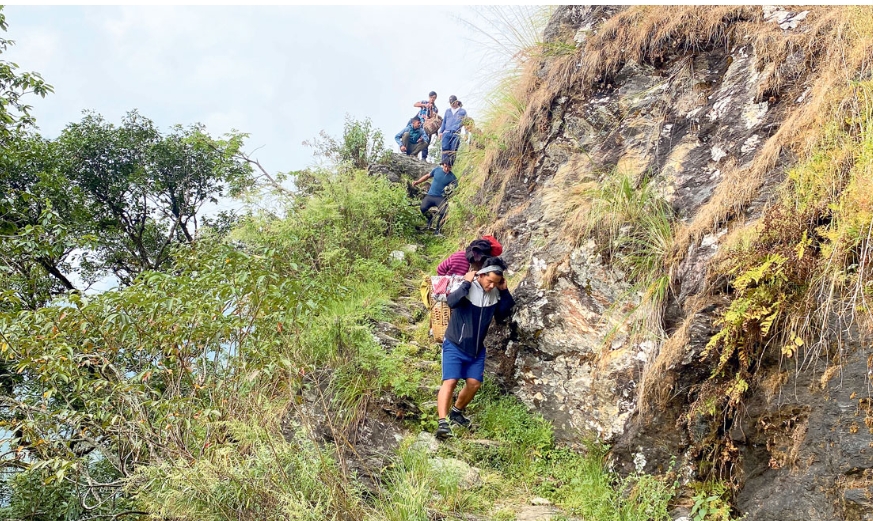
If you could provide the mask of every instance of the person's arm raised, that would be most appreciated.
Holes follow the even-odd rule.
[[[475,271],[470,271],[464,276],[464,280],[458,288],[447,296],[447,303],[450,308],[455,309],[461,304],[468,293],[475,275]]]
[[[412,183],[412,186],[416,186],[424,182],[432,176],[432,172],[422,176],[422,177]]]

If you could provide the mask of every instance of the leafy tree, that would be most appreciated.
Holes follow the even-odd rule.
[[[68,275],[72,270],[69,256],[75,249],[87,246],[90,240],[82,225],[87,219],[82,213],[80,191],[74,188],[60,170],[55,144],[36,135],[17,132],[7,140],[0,156],[0,275],[6,288],[5,298],[0,299],[0,306],[13,304],[32,309],[41,306],[53,296],[75,288]]]
[[[347,113],[346,117],[342,139],[338,140],[322,130],[317,137],[310,141],[304,141],[304,145],[313,148],[316,156],[325,158],[337,165],[347,165],[357,169],[366,169],[369,164],[381,161],[387,153],[384,143],[384,137],[381,131],[374,128],[370,119],[366,118],[362,121],[354,120]]]
[[[33,124],[34,120],[30,113],[31,106],[24,103],[21,98],[28,94],[35,94],[43,97],[54,90],[52,86],[46,83],[38,73],[32,72],[20,72],[17,64],[0,59],[0,141],[5,141],[11,135],[14,130],[20,130]],[[14,41],[0,37],[0,54],[7,50],[9,46],[14,44]],[[7,31],[5,16],[0,5],[0,30]]]
[[[90,226],[88,230],[96,239],[95,247],[82,262],[83,271],[92,277],[111,271],[123,284],[129,284],[136,275],[146,270],[164,269],[168,264],[173,245],[193,242],[198,228],[198,213],[208,201],[214,203],[226,192],[237,194],[254,183],[250,164],[240,155],[243,134],[234,134],[223,140],[213,138],[199,125],[187,127],[175,126],[169,134],[162,135],[152,121],[132,111],[124,117],[120,126],[108,123],[99,114],[87,113],[81,122],[68,125],[58,140],[63,173],[82,194]]]

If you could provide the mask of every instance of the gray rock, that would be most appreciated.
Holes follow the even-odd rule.
[[[523,506],[516,514],[516,521],[549,521],[556,518],[561,514],[560,510],[552,506],[542,505],[537,506]]]
[[[459,479],[458,487],[469,488],[478,487],[481,483],[479,469],[471,466],[464,461],[452,458],[444,458],[439,457],[429,460],[432,471],[436,473],[451,473]]]
[[[611,463],[621,473],[677,471],[683,480],[706,478],[697,472],[715,456],[701,450],[716,440],[727,440],[736,451],[733,477],[740,487],[735,505],[751,521],[850,520],[873,519],[873,413],[869,413],[869,347],[853,333],[840,340],[841,376],[821,386],[821,370],[800,372],[778,356],[778,346],[759,357],[760,368],[737,418],[690,412],[690,407],[711,377],[711,364],[700,357],[716,330],[714,320],[730,301],[724,280],[713,280],[712,264],[729,230],[757,222],[796,159],[788,149],[781,152],[774,168],[769,168],[748,203],[688,245],[671,276],[671,289],[660,326],[669,334],[681,329],[688,335],[663,373],[655,376],[668,386],[667,405],[643,416],[637,408],[642,372],[662,347],[658,331],[638,339],[630,326],[641,317],[631,312],[641,301],[641,292],[597,242],[570,235],[566,222],[575,189],[600,180],[608,171],[627,171],[635,181],[647,177],[683,225],[707,213],[714,194],[732,189],[764,154],[788,112],[785,103],[805,104],[806,67],[817,58],[795,49],[779,64],[767,64],[766,54],[744,39],[727,46],[706,44],[691,50],[664,45],[664,56],[655,63],[625,62],[599,90],[576,84],[554,93],[527,144],[526,167],[516,177],[500,176],[501,191],[487,195],[497,198],[500,236],[511,268],[522,275],[513,291],[518,306],[509,324],[494,324],[488,339],[488,371],[497,376],[499,383],[553,423],[558,440],[573,442],[594,434],[612,444]],[[565,6],[557,8],[545,32],[545,41],[575,42],[580,47],[624,6]],[[764,7],[762,19],[737,23],[759,23],[776,44],[807,28],[807,12]],[[544,79],[552,63],[544,58],[537,74]],[[777,393],[762,380],[786,381]],[[772,90],[778,78],[786,79],[782,94]],[[591,216],[583,211],[577,216],[583,225]]]
[[[420,451],[429,454],[433,454],[437,452],[439,448],[439,443],[432,433],[425,432],[421,432],[411,446],[412,450]]]
[[[371,175],[379,175],[384,176],[392,182],[397,183],[416,180],[433,169],[435,165],[403,154],[395,153],[390,153],[385,161],[381,163],[372,164],[368,166],[368,173]]]

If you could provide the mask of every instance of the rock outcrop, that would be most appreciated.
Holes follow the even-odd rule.
[[[527,144],[532,163],[494,190],[494,184],[483,189],[499,199],[497,235],[506,246],[506,257],[515,272],[517,312],[491,339],[489,368],[511,392],[554,423],[559,438],[571,444],[593,434],[613,444],[614,465],[622,471],[667,471],[674,457],[684,479],[699,477],[699,466],[725,456],[700,450],[715,435],[729,437],[733,479],[740,487],[736,506],[751,520],[873,519],[873,414],[870,410],[867,348],[854,333],[845,339],[843,363],[837,374],[798,370],[775,355],[761,362],[760,384],[748,392],[741,413],[717,426],[688,413],[694,392],[711,376],[711,368],[701,361],[701,353],[716,330],[712,324],[728,298],[708,289],[709,266],[731,224],[758,220],[795,158],[773,138],[791,113],[809,101],[804,50],[796,47],[781,63],[762,66],[765,51],[748,40],[729,39],[727,46],[716,40],[697,49],[670,46],[657,60],[621,63],[614,74],[600,77],[597,83],[556,89]],[[674,274],[661,323],[665,333],[633,331],[634,310],[644,296],[627,274],[602,257],[594,240],[572,235],[567,225],[577,187],[600,181],[608,170],[647,177],[682,224],[700,222],[720,202],[729,218],[715,219],[697,235],[690,235]],[[624,7],[572,6],[557,9],[545,33],[546,41],[570,38],[579,46]],[[639,408],[643,374],[664,344],[663,338],[682,332],[675,359],[656,377],[671,380],[671,394],[665,405],[644,413]],[[764,7],[723,22],[726,33],[734,23],[758,23],[776,40],[807,31],[808,12]],[[553,64],[545,58],[539,75],[544,78]]]

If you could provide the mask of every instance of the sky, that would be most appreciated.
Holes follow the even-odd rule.
[[[394,136],[416,111],[412,103],[426,98],[430,90],[438,91],[437,106],[444,112],[449,94],[456,94],[474,120],[484,105],[486,82],[482,40],[462,20],[475,21],[477,12],[465,7],[348,7],[62,6],[7,6],[4,10],[8,27],[6,37],[17,42],[0,58],[17,63],[23,71],[38,71],[56,91],[45,98],[28,97],[42,135],[55,138],[65,125],[81,119],[83,110],[94,110],[116,124],[128,110],[136,109],[164,129],[176,124],[204,123],[210,133],[217,136],[234,129],[251,134],[246,146],[270,173],[298,170],[312,165],[312,151],[301,143],[324,130],[335,136],[341,135],[346,113],[359,120],[369,116],[394,149]]]

